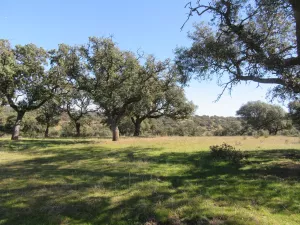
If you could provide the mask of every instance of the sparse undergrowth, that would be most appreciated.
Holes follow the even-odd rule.
[[[24,140],[17,142],[0,139],[0,225],[81,224],[89,225],[96,224],[105,224],[192,225],[197,224],[206,225],[225,224],[238,225],[259,224],[282,225],[300,225],[300,146],[298,138],[276,137],[263,138],[223,137],[207,137],[199,138],[169,137],[171,138],[131,139],[124,139],[117,143],[102,139],[83,140],[78,139]],[[237,167],[226,160],[213,160],[208,150],[212,144],[220,145],[224,142],[234,147],[236,142],[243,152],[247,151],[247,162]]]

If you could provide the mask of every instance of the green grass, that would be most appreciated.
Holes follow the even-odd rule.
[[[251,137],[201,137],[195,138],[177,137],[167,138],[126,138],[117,143],[102,139],[26,139],[16,142],[0,138],[0,225],[69,224],[171,224],[195,224],[210,225],[231,224],[240,225],[245,224],[296,225],[300,224],[300,138],[274,137],[256,139]],[[211,158],[208,150],[210,145],[220,144],[225,142],[247,152],[248,158],[237,165],[224,161],[217,161]]]

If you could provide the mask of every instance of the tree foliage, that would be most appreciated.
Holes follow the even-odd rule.
[[[71,121],[74,125],[76,130],[76,136],[81,136],[81,127],[85,117],[89,112],[93,111],[91,108],[92,100],[90,95],[86,91],[82,90],[80,85],[82,81],[82,78],[86,76],[88,72],[86,62],[84,61],[79,47],[75,46],[71,46],[64,44],[60,44],[57,50],[51,51],[51,64],[55,66],[56,70],[61,76],[65,78],[63,85],[61,85],[62,90],[61,91],[62,93],[60,97],[65,111],[66,111]]]
[[[161,70],[154,70],[156,73],[149,79],[148,84],[142,94],[141,100],[133,104],[131,111],[131,120],[135,126],[134,136],[139,136],[140,134],[141,124],[145,119],[150,118],[156,119],[164,116],[169,117],[173,119],[183,119],[187,118],[194,113],[195,109],[195,105],[187,100],[185,96],[184,91],[181,87],[177,85],[177,74],[172,65],[168,63],[166,63],[165,69],[160,71]],[[154,58],[150,57],[146,63],[150,64],[155,67],[156,63]]]
[[[19,134],[20,124],[25,113],[39,108],[48,100],[53,97],[53,92],[58,88],[60,79],[59,75],[53,69],[45,70],[49,56],[47,51],[32,44],[28,44],[23,46],[17,45],[13,49],[8,40],[0,40],[0,91],[3,97],[4,95],[7,102],[17,113],[17,117],[12,137],[12,139],[18,139]]]
[[[55,126],[59,123],[61,114],[62,112],[62,108],[60,102],[52,99],[48,101],[43,105],[42,105],[38,111],[38,115],[36,118],[37,122],[42,125],[46,126],[45,131],[45,137],[49,137],[49,128]]]
[[[298,128],[300,128],[300,102],[296,100],[297,101],[290,102],[288,106],[289,110],[289,115],[292,120],[294,125]]]
[[[207,24],[202,23],[195,25],[195,31],[189,34],[189,38],[193,41],[191,48],[181,48],[177,49],[176,60],[178,68],[182,76],[182,81],[186,82],[195,74],[201,79],[207,79],[214,76],[218,77],[219,83],[224,88],[222,94],[226,88],[232,89],[233,86],[238,84],[242,81],[253,81],[259,83],[277,84],[272,93],[275,97],[279,96],[283,98],[297,96],[300,91],[300,8],[299,1],[293,0],[215,0],[205,4],[199,0],[194,4],[190,3],[186,5],[190,9],[189,17],[195,14],[201,17],[205,14],[210,15],[211,22]]]
[[[287,114],[280,106],[272,105],[259,101],[252,101],[254,102],[249,102],[241,107],[237,112],[237,115],[241,117],[245,122],[250,127],[257,131],[262,130],[268,130],[270,134],[276,135],[278,131],[286,129],[290,127],[291,125],[287,119]]]
[[[68,93],[65,98],[65,109],[69,117],[74,124],[76,129],[76,136],[80,136],[81,134],[80,129],[81,131],[81,126],[84,121],[84,117],[86,117],[87,116],[89,112],[95,111],[96,110],[92,108],[92,100],[88,93],[84,91],[75,89],[73,89],[72,92]]]
[[[147,86],[149,80],[153,75],[156,70],[160,70],[163,66],[160,64],[152,65],[146,62],[145,66],[141,66],[137,57],[132,52],[120,50],[112,40],[108,38],[96,38],[94,37],[89,39],[89,44],[81,49],[86,59],[90,73],[83,85],[85,90],[86,90],[93,96],[94,102],[100,106],[106,119],[107,124],[111,127],[113,135],[113,140],[118,140],[119,133],[118,128],[121,119],[128,113],[131,106],[140,100],[145,86]]]

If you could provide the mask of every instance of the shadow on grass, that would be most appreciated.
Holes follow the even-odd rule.
[[[299,186],[300,170],[299,166],[300,156],[299,150],[248,151],[249,158],[240,165],[236,165],[223,161],[217,161],[211,158],[208,152],[183,153],[173,152],[165,152],[159,148],[141,148],[137,147],[123,148],[116,150],[103,147],[94,147],[70,148],[74,141],[40,140],[32,143],[25,141],[17,143],[24,153],[29,153],[38,146],[52,147],[42,152],[49,154],[21,161],[3,164],[0,169],[0,224],[110,224],[143,224],[148,221],[157,221],[161,224],[177,224],[169,217],[171,213],[184,206],[192,208],[194,212],[190,215],[181,215],[180,223],[185,224],[210,224],[219,214],[215,213],[213,208],[208,209],[201,203],[205,200],[212,200],[217,207],[231,207],[236,204],[240,207],[266,208],[273,213],[290,214],[296,214],[300,212],[300,195]],[[166,172],[160,176],[150,171],[154,168],[183,168],[177,174]],[[230,220],[227,215],[221,215],[225,224],[247,224],[237,220]],[[152,151],[162,151],[161,155],[152,155]],[[63,144],[66,148],[51,148]],[[9,148],[7,142],[1,145]]]
[[[34,150],[38,149],[51,147],[62,146],[78,144],[92,144],[93,142],[94,141],[78,139],[80,140],[74,139],[65,139],[67,140],[61,139],[29,139],[31,140],[24,139],[17,141],[12,141],[7,139],[3,140],[0,139],[0,148],[5,149],[8,151],[15,151]]]

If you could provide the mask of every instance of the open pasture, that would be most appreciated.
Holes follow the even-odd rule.
[[[15,142],[5,139],[0,139],[0,225],[80,224],[149,224],[168,224],[172,225],[187,224],[215,225],[228,224],[244,225],[248,224],[293,225],[300,224],[300,139],[296,137],[286,137],[279,136],[266,138],[242,137],[172,137],[150,138],[123,138],[117,144],[106,139],[25,139]],[[238,165],[225,161],[212,159],[209,153],[209,146],[224,143],[230,144],[246,152],[248,157]]]

